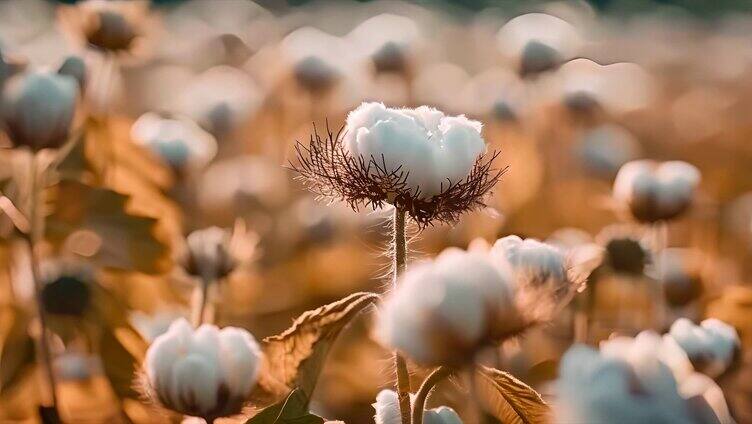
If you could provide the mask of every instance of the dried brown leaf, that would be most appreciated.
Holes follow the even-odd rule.
[[[479,401],[486,411],[501,422],[507,424],[527,424],[546,423],[549,416],[549,407],[537,392],[529,386],[508,373],[490,367],[481,367],[477,372],[476,384]]]
[[[340,300],[304,313],[296,319],[292,326],[282,333],[264,340],[264,351],[267,362],[267,372],[263,373],[259,386],[262,390],[279,392],[280,388],[286,388],[285,392],[297,387],[310,399],[329,349],[343,328],[360,312],[377,301],[380,297],[375,293],[359,292],[346,297]]]
[[[101,244],[93,254],[92,259],[103,266],[154,274],[164,272],[170,268],[171,262],[168,246],[158,239],[155,228],[156,219],[131,214],[129,210],[129,197],[106,188],[94,187],[72,180],[63,180],[55,186],[55,198],[53,202],[52,213],[47,220],[47,235],[49,240],[58,245],[64,243],[72,234],[87,231],[93,233],[98,237]]]

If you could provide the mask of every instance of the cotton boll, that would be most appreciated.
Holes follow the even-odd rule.
[[[567,259],[564,253],[554,246],[532,239],[522,239],[517,236],[507,236],[496,241],[492,248],[492,254],[501,260],[506,260],[511,266],[520,281],[524,285],[540,286],[549,283],[553,284],[556,292],[565,292],[568,288],[569,282],[567,272]]]
[[[722,374],[732,363],[735,353],[739,348],[740,342],[737,332],[733,327],[717,319],[707,319],[698,326],[685,318],[680,318],[672,324],[669,334],[684,350],[696,369],[714,378]]]
[[[8,80],[3,90],[2,101],[2,119],[5,129],[14,145],[28,147],[35,151],[47,148],[60,148],[68,138],[69,131],[75,112],[79,89],[75,78],[67,75],[63,75],[46,72],[35,71],[25,74],[16,75]]]
[[[485,143],[481,136],[481,124],[476,121],[468,120],[464,116],[450,117],[435,109],[424,106],[414,109],[398,109],[388,108],[380,103],[364,103],[349,114],[346,123],[343,145],[350,155],[363,157],[365,161],[373,160],[376,166],[385,167],[386,172],[397,171],[406,175],[406,180],[409,191],[422,199],[428,199],[442,192],[451,183],[458,183],[468,175],[478,157],[485,151]]]
[[[384,389],[376,396],[376,402],[372,405],[376,412],[374,419],[376,424],[401,424],[401,417],[398,396],[395,391]],[[423,422],[426,424],[462,424],[462,421],[454,410],[446,406],[442,406],[438,408],[426,410],[423,416]],[[411,395],[411,404],[414,400],[414,395]]]
[[[671,219],[678,216],[688,209],[693,199],[694,191],[700,180],[700,174],[696,167],[684,162],[674,161],[659,163],[649,160],[640,160],[627,163],[618,171],[613,188],[613,198],[628,207],[633,217],[639,221],[648,222],[653,222]]]
[[[210,162],[214,157],[217,151],[217,143],[213,136],[205,131],[190,119],[178,116],[148,112],[138,118],[131,128],[131,136],[135,142],[146,147],[167,164],[176,169],[195,168],[201,168]]]
[[[420,37],[420,32],[416,23],[408,17],[384,13],[370,18],[362,22],[349,33],[347,38],[353,42],[359,50],[370,57],[379,72],[405,72],[413,48]]]
[[[402,351],[418,362],[427,364],[458,363],[466,361],[489,331],[488,319],[502,313],[512,315],[513,307],[513,296],[507,280],[494,265],[481,254],[464,252],[458,249],[447,249],[433,261],[415,265],[400,277],[397,290],[384,303],[377,322],[376,335],[384,344]]]
[[[585,167],[597,175],[610,177],[614,176],[622,165],[637,158],[641,151],[641,147],[632,134],[625,129],[611,124],[604,124],[588,131],[583,134],[578,144],[577,151]]]
[[[255,385],[261,362],[261,350],[254,338],[246,330],[230,327],[221,330],[211,325],[203,325],[194,331],[185,319],[179,319],[172,324],[167,332],[156,339],[147,352],[144,365],[146,390],[152,399],[167,408],[186,415],[195,416],[210,420],[238,413]]]
[[[216,227],[210,227],[192,232],[186,239],[186,250],[181,260],[182,266],[189,275],[202,278],[204,283],[223,278],[230,274],[237,265],[237,261],[231,249],[232,235],[230,231]]]
[[[569,349],[562,359],[556,387],[557,399],[554,409],[554,421],[558,423],[581,422],[604,422],[624,424],[642,422],[673,424],[681,422],[691,422],[684,400],[678,395],[675,380],[666,366],[647,355],[641,354],[633,355],[630,362],[613,354],[604,354],[583,345],[576,345]],[[649,384],[657,384],[663,391]],[[635,369],[635,365],[640,369],[640,373]]]
[[[516,60],[520,76],[534,76],[557,67],[561,63],[575,56],[582,43],[581,38],[574,26],[558,17],[542,13],[530,13],[516,17],[505,24],[496,35],[499,48],[502,53]]]

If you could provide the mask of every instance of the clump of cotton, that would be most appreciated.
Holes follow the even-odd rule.
[[[448,116],[436,109],[424,106],[413,109],[388,108],[381,103],[364,103],[349,114],[346,123],[343,144],[349,155],[362,157],[367,161],[373,159],[376,164],[385,168],[387,172],[395,171],[404,173],[409,190],[419,198],[428,199],[440,193],[450,185],[460,182],[468,176],[476,161],[487,149],[481,134],[482,123],[468,119],[464,115]]]
[[[434,260],[413,266],[399,278],[397,289],[385,300],[377,322],[376,335],[382,343],[405,353],[418,362],[428,364],[455,363],[464,361],[476,348],[486,334],[489,324],[490,310],[509,310],[513,309],[513,293],[505,275],[484,254],[448,248]]]
[[[397,393],[391,390],[383,390],[376,396],[376,402],[372,405],[376,411],[374,416],[375,424],[401,424],[401,418]],[[456,412],[451,408],[444,406],[432,409],[424,410],[423,423],[428,424],[462,424],[462,421]],[[415,396],[411,396],[412,402]]]
[[[145,389],[152,399],[164,407],[183,414],[203,418],[210,422],[216,418],[238,414],[256,383],[261,365],[262,355],[259,345],[250,333],[240,328],[228,327],[220,330],[216,326],[205,324],[194,330],[185,319],[178,319],[170,327],[168,331],[157,338],[147,351],[144,365],[145,375]]]
[[[677,217],[687,210],[691,204],[695,190],[701,179],[701,175],[698,169],[692,165],[682,161],[671,161],[659,163],[651,160],[639,160],[630,162],[621,167],[616,177],[613,188],[613,196],[617,201],[626,206],[636,220],[644,222],[653,222],[667,220]]]
[[[499,49],[502,53],[518,63],[518,71],[523,76],[536,75],[555,68],[560,64],[576,55],[582,44],[582,39],[575,27],[568,22],[555,16],[543,13],[528,13],[512,19],[503,26],[496,35]]]
[[[349,33],[347,38],[352,41],[359,51],[367,55],[372,59],[377,70],[382,72],[393,71],[404,71],[413,49],[420,38],[420,31],[417,24],[409,17],[385,13],[370,18],[362,22]]]
[[[740,341],[736,330],[731,326],[717,319],[707,319],[696,325],[686,318],[680,318],[672,324],[669,334],[687,354],[695,369],[713,378],[719,376],[732,364],[735,353],[740,346]]]
[[[217,143],[213,136],[204,130],[193,121],[186,117],[162,115],[152,112],[147,112],[137,119],[131,128],[131,136],[134,141],[148,149],[164,162],[176,169],[183,169],[187,167],[198,168],[205,166],[213,159],[217,151]]]
[[[693,371],[685,354],[670,337],[663,337],[647,330],[634,337],[618,337],[601,343],[600,351],[581,345],[574,345],[562,358],[558,380],[555,385],[557,397],[554,409],[554,421],[558,423],[587,422],[631,423],[636,422],[667,423],[689,422],[706,423],[718,422],[725,423],[732,422],[724,399],[717,386],[708,378]]]
[[[577,152],[586,168],[597,175],[612,177],[617,173],[621,166],[630,161],[637,159],[641,152],[641,147],[633,135],[622,127],[612,124],[603,124],[584,133],[580,139],[577,148]]]

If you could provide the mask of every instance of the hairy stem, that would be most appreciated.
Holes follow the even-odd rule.
[[[396,288],[398,276],[405,270],[406,256],[405,215],[405,210],[395,207],[393,219],[393,239],[394,247],[393,284]],[[410,419],[411,411],[409,394],[410,390],[409,372],[406,361],[399,353],[395,351],[394,357],[397,381],[397,392],[399,401],[402,424],[410,424]]]
[[[38,203],[45,184],[44,179],[44,171],[39,171],[37,165],[37,155],[33,152],[30,159],[29,194],[29,206],[28,211],[29,231],[27,237],[27,243],[29,250],[32,278],[40,325],[40,333],[38,343],[42,365],[49,393],[49,400],[53,409],[57,412],[57,397],[55,379],[52,363],[52,357],[48,341],[48,327],[46,314],[42,298],[42,283],[39,270],[39,261],[35,252],[35,246],[42,240],[44,232],[44,218],[40,216]]]
[[[451,375],[452,371],[449,367],[441,366],[432,371],[422,384],[416,395],[415,402],[412,413],[412,424],[422,424],[425,406],[428,396],[434,387],[442,380]]]

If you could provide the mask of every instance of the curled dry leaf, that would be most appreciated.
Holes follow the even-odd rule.
[[[477,371],[476,384],[478,400],[487,412],[501,422],[507,424],[529,424],[546,423],[549,416],[549,407],[538,393],[529,386],[508,373],[490,367],[482,367]]]
[[[47,220],[47,237],[53,243],[59,245],[69,240],[69,236],[76,235],[85,237],[79,239],[84,246],[80,246],[86,256],[91,256],[96,263],[104,266],[152,274],[165,272],[170,268],[171,262],[168,246],[158,239],[155,229],[156,219],[130,214],[128,205],[130,197],[105,188],[95,187],[73,180],[63,180],[55,186],[55,199],[52,213]]]
[[[263,348],[266,360],[264,370],[261,374],[254,398],[260,400],[282,396],[294,387],[309,400],[311,396],[327,354],[339,333],[357,314],[376,302],[380,298],[376,293],[360,292],[313,310],[304,313],[298,317],[290,328],[278,335],[264,339]]]

